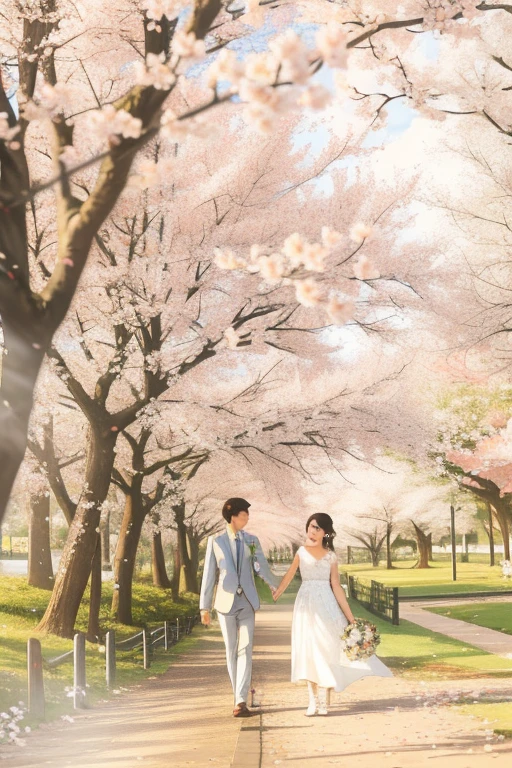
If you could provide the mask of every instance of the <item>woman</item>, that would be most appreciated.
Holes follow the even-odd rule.
[[[339,693],[356,680],[369,675],[392,676],[391,672],[375,655],[363,661],[350,661],[341,650],[340,638],[345,628],[354,618],[343,589],[340,584],[337,562],[333,544],[335,533],[331,517],[325,513],[315,513],[306,522],[306,543],[299,548],[291,565],[274,594],[274,600],[278,599],[289,585],[299,567],[302,581],[295,603],[292,624],[292,683],[307,681],[309,695],[309,705],[305,715],[327,715],[328,697],[332,688]]]

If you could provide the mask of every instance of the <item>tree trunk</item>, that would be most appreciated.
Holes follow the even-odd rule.
[[[38,494],[31,494],[30,501],[29,544],[28,567],[28,585],[48,590],[53,590],[54,578],[51,556],[50,537],[50,495]]]
[[[172,590],[173,600],[179,595],[179,563],[177,569],[178,573],[177,578],[178,580],[176,589],[173,585],[176,577],[176,572],[173,576],[173,582],[169,580],[166,569],[164,552],[162,542],[161,532],[157,531],[152,538],[152,567],[153,583],[155,586]],[[175,572],[176,570],[176,561],[175,563]]]
[[[87,635],[89,640],[93,642],[98,640],[101,634],[99,622],[99,617],[101,604],[102,586],[102,571],[101,567],[102,563],[101,548],[101,535],[97,532],[96,537],[97,541],[91,569],[90,580],[90,589],[89,618]]]
[[[199,562],[199,551],[200,545],[198,540],[187,531],[187,540],[190,563],[190,571],[185,571],[186,581],[186,585],[187,591],[195,594],[199,594],[200,590],[198,578]]]
[[[186,591],[198,593],[199,591],[197,579],[197,573],[194,573],[194,566],[191,558],[189,554],[187,543],[188,543],[187,528],[185,521],[185,502],[181,501],[179,504],[173,505],[174,516],[177,527],[178,546],[181,566],[184,572],[185,587]]]
[[[505,503],[500,499],[496,499],[492,502],[495,512],[496,518],[498,522],[503,540],[504,550],[504,560],[510,560],[510,534],[509,521]]]
[[[391,541],[391,537],[392,529],[388,524],[386,531],[386,567],[388,570],[393,569],[392,560]]]
[[[133,482],[130,492],[126,494],[124,510],[114,562],[114,589],[112,601],[112,610],[117,620],[124,624],[133,625],[132,608],[132,589],[136,560],[136,556],[145,516],[140,493],[142,481],[142,475],[133,477]]]
[[[432,535],[431,533],[427,535],[413,522],[411,521],[414,529],[418,547],[418,561],[415,567],[419,569],[424,569],[429,568],[429,557]]]
[[[370,550],[372,562],[372,567],[378,567],[380,558],[379,556],[381,551],[373,548]]]
[[[494,567],[495,563],[494,533],[492,507],[488,501],[486,505],[487,506],[489,530],[486,529],[489,539],[490,556],[489,565]]]
[[[101,430],[91,428],[89,434],[85,479],[85,489],[80,503],[74,516],[63,552],[52,595],[46,611],[37,629],[66,637],[72,637],[78,611],[90,574],[97,543],[97,529],[99,525],[101,507],[107,495],[115,456],[114,449],[117,434],[108,428]]]
[[[24,305],[25,299],[20,294],[15,300],[20,303],[20,322],[16,328],[9,320],[7,312],[2,312],[2,327],[4,348],[9,353],[2,357],[1,372],[0,399],[0,526],[4,516],[14,482],[26,451],[28,425],[33,402],[33,392],[39,371],[45,352],[45,342],[41,328],[34,327],[30,328],[25,327],[24,309],[29,311]],[[8,290],[17,293],[13,284]]]
[[[112,569],[110,550],[110,511],[108,511],[100,524],[101,547],[102,563],[102,570],[107,571],[113,570]]]
[[[464,489],[473,493],[492,505],[502,535],[504,546],[504,558],[510,560],[510,535],[509,524],[512,519],[512,514],[510,506],[510,500],[505,497],[501,497],[499,487],[491,481],[483,478],[476,477],[472,479],[481,487],[476,487],[473,485],[464,485]]]

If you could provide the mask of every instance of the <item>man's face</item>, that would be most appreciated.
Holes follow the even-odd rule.
[[[245,510],[240,512],[237,516],[232,516],[231,523],[233,530],[238,531],[244,528],[247,524],[249,520],[249,510]]]

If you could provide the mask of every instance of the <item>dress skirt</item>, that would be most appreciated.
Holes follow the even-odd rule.
[[[292,624],[292,682],[311,681],[322,687],[333,689],[338,692],[342,691],[349,685],[357,680],[367,676],[391,677],[392,673],[376,655],[362,661],[350,661],[341,649],[340,638],[348,622],[338,604],[328,580],[322,579],[310,579],[303,582],[298,592],[294,608]]]

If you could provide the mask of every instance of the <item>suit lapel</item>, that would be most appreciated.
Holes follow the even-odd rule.
[[[237,571],[236,564],[234,559],[229,536],[227,532],[219,537],[217,541],[223,550],[225,554],[229,558],[233,565],[234,570]]]

